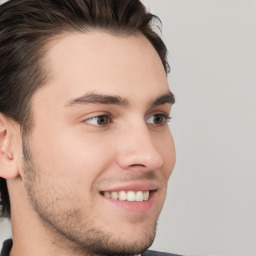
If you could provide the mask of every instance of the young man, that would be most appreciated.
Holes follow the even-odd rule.
[[[168,126],[169,114],[175,98],[169,89],[166,76],[169,70],[166,55],[167,51],[165,45],[151,26],[158,18],[146,12],[144,6],[137,0],[11,0],[0,6],[0,164],[2,215],[11,217],[13,239],[5,242],[1,255],[21,256],[90,255],[158,255],[159,253],[146,250],[154,240],[157,220],[163,205],[167,188],[167,183],[175,163],[175,153],[173,140]]]

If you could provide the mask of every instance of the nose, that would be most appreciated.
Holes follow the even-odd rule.
[[[144,123],[143,125],[131,127],[122,133],[122,138],[119,143],[118,150],[118,162],[119,166],[123,169],[129,170],[134,168],[147,171],[152,171],[160,168],[163,164],[163,160],[162,156],[158,151],[152,140],[151,136],[146,124]]]

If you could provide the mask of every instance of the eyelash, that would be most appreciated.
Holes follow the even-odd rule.
[[[149,118],[154,118],[158,117],[159,119],[159,117],[163,118],[163,121],[159,124],[155,124],[155,123],[151,125],[153,125],[160,126],[166,124],[168,122],[170,122],[171,118],[169,115],[162,113],[157,113],[155,114],[150,116],[146,121],[147,124],[147,120],[151,119]]]
[[[108,113],[104,113],[99,115],[93,116],[83,121],[84,122],[94,126],[105,127],[111,123],[111,115],[108,114]],[[151,115],[145,122],[150,125],[160,126],[166,124],[166,123],[171,121],[172,118],[168,115],[163,113],[157,113],[152,115]],[[158,124],[146,122],[150,119],[153,118],[153,119],[157,117],[159,117],[163,118],[163,120],[162,122]],[[106,117],[108,118],[107,123],[103,124],[99,124],[98,120],[101,118],[105,118]],[[90,124],[88,121],[91,120],[96,120],[97,124]]]

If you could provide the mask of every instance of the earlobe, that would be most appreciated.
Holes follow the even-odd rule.
[[[0,113],[0,177],[7,179],[10,179],[15,178],[19,175],[18,170],[14,155],[14,154],[11,149],[12,142],[11,138],[12,140],[13,127],[10,122],[4,115]]]

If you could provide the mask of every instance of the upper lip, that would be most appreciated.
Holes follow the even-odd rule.
[[[159,188],[159,187],[156,183],[150,182],[142,182],[140,183],[135,183],[122,185],[114,186],[110,188],[107,188],[100,191],[104,192],[108,192],[129,191],[136,191],[134,192],[141,191],[147,191],[158,190]]]

